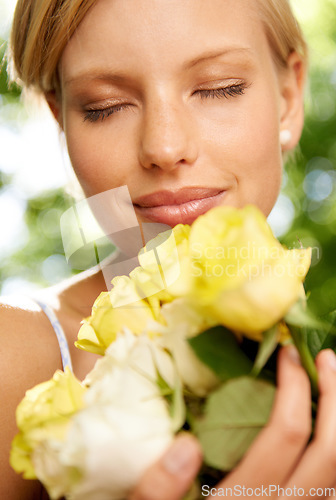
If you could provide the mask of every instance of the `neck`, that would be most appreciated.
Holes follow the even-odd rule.
[[[107,290],[103,274],[99,267],[96,267],[72,277],[58,285],[49,289],[51,301],[55,301],[54,307],[57,309],[64,306],[79,314],[83,318],[91,315],[92,305],[100,293]]]

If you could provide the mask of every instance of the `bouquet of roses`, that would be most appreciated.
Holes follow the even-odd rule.
[[[309,313],[302,284],[310,265],[311,249],[286,249],[274,237],[263,215],[252,205],[240,210],[227,207],[215,208],[199,218],[190,226],[181,224],[151,240],[139,253],[139,265],[127,276],[115,277],[111,291],[102,293],[96,300],[90,317],[84,320],[78,336],[77,347],[103,355],[83,381],[79,381],[69,370],[56,372],[53,379],[29,390],[17,410],[18,433],[12,444],[11,465],[26,478],[38,478],[45,486],[52,500],[62,497],[85,500],[124,499],[143,473],[168,447],[176,433],[183,429],[199,437],[204,453],[204,470],[228,471],[235,466],[268,419],[275,391],[273,354],[280,344],[293,342],[311,379],[313,394],[317,392],[314,357],[321,348],[335,345],[331,322],[322,322]]]

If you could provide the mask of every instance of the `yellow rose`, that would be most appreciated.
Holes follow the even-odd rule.
[[[261,340],[261,333],[280,320],[303,293],[303,282],[310,265],[311,249],[286,250],[273,235],[263,214],[254,206],[248,206],[241,210],[230,207],[217,207],[197,219],[192,226],[189,241],[190,247],[193,284],[191,295],[203,310],[203,314],[209,314],[221,324],[233,330],[244,334],[255,340]]]
[[[140,334],[146,326],[149,320],[157,319],[160,314],[158,304],[150,303],[145,299],[143,300],[136,287],[135,282],[126,276],[115,277],[112,283],[114,287],[110,292],[102,292],[96,300],[93,306],[91,316],[83,321],[83,324],[79,331],[76,346],[87,351],[103,355],[107,347],[115,340],[118,333],[126,326],[136,334]]]
[[[190,285],[188,242],[190,227],[180,224],[172,230],[160,234],[146,245],[139,254],[140,266],[136,267],[128,276],[117,277],[112,280],[113,288],[110,292],[102,292],[93,305],[91,316],[84,320],[78,335],[77,347],[92,352],[103,355],[106,349],[116,338],[117,334],[127,327],[135,334],[139,334],[145,331],[150,334],[150,320],[164,322],[160,308],[162,304],[171,302],[177,294],[184,294]]]
[[[190,264],[189,245],[189,241],[190,225],[179,224],[171,230],[161,233],[149,242],[139,253],[139,260],[140,266],[130,273],[131,278],[144,293],[147,298],[155,297],[162,303],[168,303],[176,297],[185,295],[188,291],[190,287],[190,275],[189,268]]]
[[[52,440],[59,441],[63,439],[70,423],[71,416],[84,406],[83,397],[86,389],[68,368],[65,372],[57,371],[51,380],[40,384],[27,392],[24,398],[18,406],[16,416],[19,433],[13,440],[10,458],[11,465],[17,472],[22,473],[24,478],[33,479],[37,477],[34,462],[34,452],[40,446],[44,446],[45,442]]]

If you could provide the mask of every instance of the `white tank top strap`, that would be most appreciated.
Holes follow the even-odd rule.
[[[40,306],[42,310],[48,318],[54,330],[59,344],[61,354],[63,369],[64,371],[67,366],[73,372],[71,357],[69,348],[67,340],[63,329],[55,313],[50,306],[43,302],[39,299],[34,298],[33,300]]]

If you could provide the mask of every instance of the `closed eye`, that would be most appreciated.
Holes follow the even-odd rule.
[[[130,107],[130,105],[126,104],[121,104],[123,105],[118,105],[110,106],[106,108],[98,109],[86,110],[85,113],[84,120],[85,122],[87,120],[91,122],[95,122],[99,120],[103,121],[104,120],[114,113],[121,111]]]
[[[248,85],[240,83],[242,84],[229,85],[231,86],[209,89],[200,89],[195,92],[200,95],[201,99],[212,98],[226,98],[235,97],[241,95],[243,95]]]
[[[246,83],[237,84],[224,87],[204,89],[198,89],[193,93],[200,95],[201,99],[213,98],[226,98],[235,97],[244,94],[247,87]],[[120,104],[116,105],[110,106],[109,107],[100,109],[98,108],[85,111],[84,121],[88,121],[92,122],[103,121],[113,114],[129,108],[132,105],[126,104]]]

